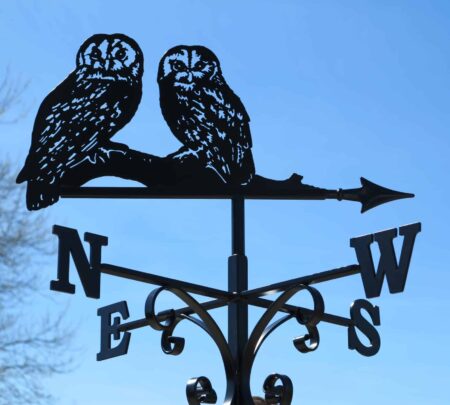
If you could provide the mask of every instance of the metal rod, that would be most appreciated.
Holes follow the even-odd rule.
[[[321,321],[341,326],[345,326],[347,327],[353,325],[353,321],[351,319],[331,314],[325,313],[321,316]],[[295,316],[298,312],[302,312],[306,314],[313,314],[314,311],[307,308],[301,307],[286,304],[278,311],[291,314]],[[268,308],[273,302],[273,301],[260,298],[254,298],[249,300],[249,304],[263,308]]]
[[[235,196],[232,200],[232,255],[229,259],[228,264],[228,290],[239,297],[240,293],[248,289],[248,269],[247,258],[245,255],[245,223],[244,198]],[[248,305],[246,301],[240,299],[236,302],[231,302],[228,307],[228,341],[236,366],[236,390],[233,405],[238,405],[245,404],[241,394],[241,366],[244,349],[248,339]]]
[[[253,189],[242,187],[233,187],[229,186],[226,190],[223,186],[215,188],[210,187],[208,188],[196,190],[191,187],[185,189],[181,188],[174,189],[168,188],[164,189],[147,187],[76,187],[62,186],[60,194],[61,198],[97,198],[101,199],[105,198],[112,199],[216,199],[232,199],[238,194],[239,198],[248,199],[291,200],[311,200],[342,199],[338,190],[326,190],[315,188],[295,190],[283,190],[275,191],[268,189]]]
[[[134,330],[142,327],[149,326],[148,320],[146,318],[142,318],[137,320],[124,323],[118,326],[118,331],[123,332]]]
[[[327,313],[324,313],[320,321],[347,327],[353,325],[353,321],[351,319]],[[148,322],[146,318],[136,320],[121,324],[117,329],[121,332],[129,331],[148,326]],[[298,312],[302,312],[306,314],[311,314],[314,312],[307,308],[286,304],[278,311],[290,314],[295,316]],[[230,301],[222,300],[213,300],[201,304],[205,310],[210,310],[219,308],[227,305]],[[273,301],[261,298],[253,298],[248,300],[248,304],[251,305],[263,308],[268,308],[273,302]],[[189,307],[186,307],[175,310],[175,317],[178,317],[182,315],[191,315],[195,312]],[[165,310],[158,313],[157,317],[159,322],[162,322],[169,318],[173,314],[171,310]]]
[[[238,197],[232,199],[232,255],[245,255],[245,206],[244,199]]]
[[[157,314],[157,318],[160,323],[168,319],[172,316],[179,317],[182,315],[192,315],[195,311],[190,307],[184,307],[174,311],[174,313],[170,310],[166,310],[162,311]],[[119,331],[123,332],[132,330],[140,328],[145,326],[149,326],[148,320],[145,318],[136,320],[121,324],[118,328]],[[213,300],[200,304],[206,310],[210,310],[219,308],[224,306],[228,304],[228,300]]]
[[[362,204],[361,213],[382,204],[399,199],[415,197],[413,194],[395,191],[378,185],[364,178],[361,178],[361,187],[349,189],[326,189],[308,185],[302,183],[302,177],[294,173],[289,179],[280,181],[266,178],[256,175],[251,183],[245,186],[229,184],[220,184],[204,186],[200,184],[196,187],[189,184],[143,187],[89,187],[61,186],[60,195],[66,198],[160,198],[169,199],[173,198],[204,199],[226,199],[239,197],[243,199],[299,200],[323,200],[328,199],[357,201]]]
[[[156,275],[135,270],[114,265],[102,263],[100,267],[100,272],[107,274],[133,280],[156,285],[182,289],[188,292],[218,299],[226,300],[228,301],[234,298],[234,295],[226,291],[191,283],[169,278]]]
[[[293,279],[250,290],[244,291],[240,294],[245,298],[252,298],[264,295],[272,294],[287,290],[288,289],[297,285],[302,284],[309,285],[344,277],[360,273],[360,266],[355,264],[347,266],[313,274]]]

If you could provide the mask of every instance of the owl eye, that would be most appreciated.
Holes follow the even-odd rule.
[[[97,60],[101,58],[101,51],[97,48],[93,48],[90,54],[91,59]]]
[[[182,62],[178,60],[174,60],[172,64],[173,70],[178,72],[179,71],[183,71],[187,70],[187,69],[186,65]]]
[[[116,52],[115,57],[120,60],[124,60],[125,59],[127,55],[126,51],[122,48],[120,49]]]
[[[202,61],[198,61],[194,66],[194,70],[200,71],[204,69],[207,65],[207,63]]]

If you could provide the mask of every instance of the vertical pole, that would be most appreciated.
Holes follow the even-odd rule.
[[[228,264],[228,290],[236,294],[248,289],[248,269],[247,258],[245,255],[245,222],[244,201],[244,197],[232,197],[232,256],[229,257]],[[242,354],[248,339],[248,305],[244,302],[239,301],[229,304],[228,309],[228,342],[234,358],[237,372],[236,379],[236,389],[234,405],[244,405],[243,399],[241,395],[241,384]]]

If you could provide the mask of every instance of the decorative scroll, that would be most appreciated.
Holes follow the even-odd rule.
[[[185,340],[181,337],[174,336],[174,331],[179,322],[185,319],[190,321],[205,330],[213,339],[220,351],[225,369],[227,381],[227,387],[224,405],[229,405],[233,404],[233,397],[235,390],[235,367],[228,344],[218,326],[205,309],[197,301],[184,291],[175,288],[161,287],[152,291],[147,298],[145,306],[145,317],[149,326],[158,331],[162,331],[161,346],[163,352],[169,355],[180,355],[185,347]],[[317,326],[324,314],[325,308],[322,296],[314,287],[300,285],[285,292],[268,308],[255,327],[245,348],[241,365],[243,396],[242,400],[251,403],[250,382],[251,369],[256,355],[264,340],[276,329],[290,319],[294,318],[307,329],[308,333],[304,335],[293,339],[294,347],[302,353],[313,351],[318,347],[320,341]],[[291,380],[286,376],[274,374],[267,378],[264,384],[264,390],[268,403],[272,404],[287,405],[291,404],[293,392]],[[189,380],[186,391],[189,404],[215,403],[217,397],[209,380],[205,377]],[[164,311],[164,316],[156,312],[155,307],[158,296],[163,291],[170,291],[186,303],[200,319],[186,314],[176,315],[175,309]],[[313,300],[313,310],[303,311],[298,310],[296,314],[289,314],[270,324],[271,320],[294,295],[303,290],[307,290]],[[282,386],[276,385],[277,381],[281,381]]]
[[[265,399],[267,404],[284,405],[290,405],[292,401],[293,395],[293,385],[291,380],[288,376],[284,375],[276,374],[271,374],[265,379],[263,386],[263,390],[265,394]],[[279,382],[282,384],[277,384]]]
[[[319,333],[316,326],[320,321],[325,311],[324,301],[320,293],[314,288],[309,286],[301,285],[290,289],[283,293],[273,302],[260,319],[254,328],[249,338],[243,354],[242,365],[243,374],[242,377],[243,399],[247,401],[251,398],[250,385],[250,379],[253,363],[257,353],[262,344],[272,332],[287,321],[294,317],[291,313],[270,324],[270,322],[278,312],[294,295],[303,290],[308,291],[312,297],[314,306],[312,312],[308,315],[299,312],[296,316],[297,321],[307,328],[308,334],[296,338],[292,341],[296,349],[304,353],[317,349],[319,342]],[[289,404],[289,402],[281,402],[284,404]],[[309,346],[306,342],[310,342]]]
[[[312,352],[318,348],[320,340],[320,336],[316,326],[321,320],[325,310],[323,298],[317,290],[311,287],[308,287],[308,291],[312,296],[314,304],[314,309],[312,313],[306,314],[299,311],[297,313],[296,318],[299,323],[306,326],[308,334],[302,336],[294,339],[293,343],[296,349],[303,353]]]
[[[185,338],[174,336],[174,331],[179,322],[186,319],[197,325],[209,334],[219,349],[224,364],[227,381],[227,387],[224,405],[229,405],[233,404],[233,397],[235,390],[235,365],[228,344],[218,326],[202,305],[184,291],[176,288],[161,287],[152,291],[147,298],[145,305],[145,315],[146,323],[154,329],[162,332],[161,341],[161,347],[164,353],[170,355],[180,355],[184,349],[185,343]],[[250,381],[251,369],[256,355],[264,340],[276,329],[290,319],[295,318],[299,323],[307,328],[308,333],[293,340],[294,347],[301,352],[305,353],[315,350],[319,343],[319,333],[316,326],[324,315],[325,308],[322,296],[314,287],[300,285],[289,290],[280,295],[267,310],[255,327],[245,348],[241,365],[243,394],[243,400],[251,404]],[[274,374],[266,379],[263,388],[272,404],[289,405],[292,399],[292,384],[289,378],[278,374]],[[197,379],[188,380],[187,395],[189,404],[211,403],[216,396],[209,380],[205,376]],[[158,296],[163,291],[171,292],[186,303],[200,319],[186,314],[177,315],[175,310],[166,310],[163,314],[156,312],[155,307]],[[298,310],[296,314],[289,314],[270,324],[272,319],[293,296],[303,290],[308,291],[313,300],[313,309],[306,311]],[[278,380],[282,382],[282,387],[275,385]]]
[[[217,402],[217,395],[213,388],[209,379],[202,376],[203,377],[193,378],[188,381],[186,389],[186,394],[188,401],[188,405],[200,405],[201,403],[214,404]]]
[[[180,354],[184,348],[184,338],[173,336],[174,329],[181,320],[185,319],[190,321],[200,327],[209,334],[217,346],[220,352],[224,366],[227,383],[227,388],[224,403],[224,405],[231,405],[235,390],[234,386],[235,382],[234,380],[235,370],[233,358],[226,340],[217,324],[205,309],[191,296],[180,289],[167,287],[161,287],[152,291],[147,298],[145,306],[145,316],[150,326],[154,329],[163,332],[161,343],[162,350],[167,354],[174,355]],[[167,291],[174,294],[188,305],[200,319],[187,315],[175,316],[175,311],[165,311],[168,315],[164,322],[159,321],[155,308],[155,304],[158,297],[162,291]],[[213,398],[210,392],[205,398]],[[191,394],[193,391],[192,385],[188,389]],[[208,387],[207,386],[199,384],[204,387]],[[213,402],[204,402],[207,403],[215,403]]]
[[[161,348],[167,355],[180,355],[185,348],[185,338],[174,335],[175,329],[181,321],[188,320],[205,330],[212,338],[218,347],[224,364],[227,381],[225,404],[230,405],[235,401],[251,401],[249,384],[252,366],[260,347],[270,334],[290,319],[294,319],[306,328],[306,333],[293,339],[293,346],[303,354],[317,349],[321,340],[317,326],[322,321],[346,327],[348,331],[348,348],[366,356],[373,356],[379,351],[381,341],[376,326],[380,326],[380,309],[366,300],[355,300],[350,309],[350,319],[326,313],[322,295],[311,285],[357,274],[363,271],[362,266],[367,266],[367,260],[360,260],[360,265],[355,264],[304,276],[237,293],[165,277],[101,262],[102,247],[107,245],[108,237],[86,232],[84,238],[90,245],[90,254],[84,250],[78,230],[55,225],[54,232],[59,238],[58,277],[51,282],[51,288],[60,292],[75,293],[74,285],[69,283],[69,263],[73,260],[86,296],[99,298],[100,292],[100,273],[107,274],[141,282],[163,286],[149,294],[145,307],[145,318],[124,322],[129,316],[127,304],[124,300],[101,308],[97,312],[101,319],[100,351],[96,358],[100,361],[127,354],[132,330],[149,326],[161,332]],[[230,341],[226,341],[218,326],[207,312],[213,309],[232,305],[238,302],[267,309],[247,340],[246,334],[242,333],[246,342],[242,357],[232,357],[234,328],[229,325]],[[370,242],[376,239],[383,247],[388,241],[392,251],[382,247],[380,260],[387,266],[394,266],[396,262],[391,239],[397,234],[396,228],[352,239],[352,246],[360,243],[366,247],[370,260]],[[276,374],[267,379],[264,386],[268,403],[289,404],[293,396],[288,377]],[[389,282],[388,272],[397,272],[402,268],[402,278],[391,283],[404,285],[411,256],[412,245],[411,240],[420,230],[420,223],[400,227],[399,234],[409,237],[411,246],[403,247],[398,269],[385,270]],[[189,400],[194,403],[213,403],[214,390],[204,377],[190,380],[187,390]],[[155,306],[158,295],[164,291],[172,292],[186,303],[186,307],[167,310],[156,313]],[[313,309],[296,306],[287,303],[294,295],[306,289],[313,299]],[[233,270],[236,263],[246,263],[246,256],[234,254],[229,261],[229,267]],[[213,299],[199,304],[188,292]],[[261,297],[277,293],[282,294],[274,301]],[[381,286],[383,278],[374,273],[371,277]],[[287,314],[272,322],[277,312]],[[235,316],[229,307],[229,317]],[[360,339],[361,335],[365,336],[369,342]],[[386,251],[391,255],[385,259]]]

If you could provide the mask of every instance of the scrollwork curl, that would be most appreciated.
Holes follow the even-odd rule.
[[[242,363],[242,390],[243,400],[250,403],[251,399],[250,382],[252,367],[256,356],[262,344],[273,331],[289,320],[295,317],[300,324],[304,325],[307,329],[308,333],[293,340],[294,346],[300,351],[304,353],[314,350],[318,347],[319,341],[319,333],[316,326],[320,321],[323,315],[325,308],[323,299],[319,291],[314,288],[307,285],[299,285],[288,290],[283,293],[271,304],[255,326],[249,338],[243,354]],[[313,300],[314,309],[305,314],[299,312],[287,315],[270,324],[271,321],[278,312],[294,295],[304,290],[309,292]],[[310,341],[309,347],[305,342]],[[288,404],[291,402],[286,402],[282,404]]]
[[[302,353],[312,352],[318,348],[320,341],[320,335],[316,326],[320,321],[325,311],[325,306],[323,298],[319,291],[313,288],[309,287],[309,291],[313,299],[314,305],[314,310],[306,314],[298,310],[295,316],[296,320],[307,328],[308,333],[302,336],[293,339],[293,343],[296,349]]]
[[[217,395],[211,384],[210,380],[206,377],[202,376],[197,378],[191,378],[188,382],[186,388],[186,394],[189,405],[200,405],[201,403],[214,404],[217,402]]]
[[[176,323],[175,311],[172,308],[169,312],[169,315],[162,323],[158,318],[155,308],[156,301],[160,293],[167,289],[164,287],[159,287],[151,292],[148,296],[145,305],[145,317],[152,328],[159,331],[167,331],[173,329]]]
[[[170,329],[163,330],[161,337],[161,346],[164,353],[170,355],[177,355],[181,354],[184,349],[185,345],[185,338],[173,336],[173,332],[176,326],[183,318],[177,318],[171,325]]]
[[[274,373],[268,376],[264,382],[263,386],[263,390],[265,394],[265,399],[268,404],[279,405],[290,405],[292,401],[293,395],[293,385],[291,380],[288,376]],[[277,382],[281,382],[281,384],[277,384]]]
[[[202,305],[189,294],[181,289],[168,287],[161,287],[154,290],[148,295],[145,306],[145,316],[150,326],[155,330],[162,331],[161,342],[161,346],[164,353],[172,355],[178,355],[183,351],[185,343],[185,339],[181,337],[177,337],[173,335],[176,326],[183,320],[188,320],[200,327],[212,338],[218,348],[221,355],[225,371],[227,383],[224,405],[231,405],[232,403],[235,390],[235,367],[232,355],[226,339],[216,322],[202,306]],[[162,291],[171,292],[184,302],[199,318],[184,314],[177,315],[175,310],[165,311],[165,319],[161,322],[160,317],[155,310],[155,304],[158,297]]]

